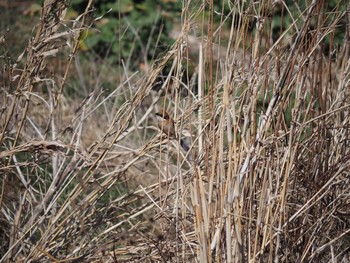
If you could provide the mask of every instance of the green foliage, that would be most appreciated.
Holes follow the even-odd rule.
[[[84,43],[86,49],[95,51],[102,57],[108,55],[108,59],[113,63],[120,63],[121,60],[130,60],[129,68],[137,68],[139,64],[152,59],[154,55],[167,49],[174,41],[168,36],[174,23],[181,14],[181,1],[147,0],[125,0],[119,1],[99,0],[95,2],[95,17],[103,17],[96,22],[94,29],[90,30],[89,34]],[[81,11],[84,6],[84,0],[73,0],[72,5],[73,9]],[[159,36],[159,42],[156,41]]]
[[[279,36],[279,33],[285,30],[294,22],[296,22],[296,26],[300,29],[304,22],[303,17],[305,18],[307,14],[307,9],[310,5],[310,1],[297,1],[295,4],[293,0],[288,0],[284,2],[287,6],[289,11],[282,5],[276,5],[272,13],[273,33],[272,37],[276,40]],[[319,28],[317,24],[321,21],[326,18],[327,22],[333,21],[335,16],[337,12],[344,12],[347,7],[346,1],[329,0],[321,7],[317,6],[317,8],[320,8],[318,16],[311,17],[311,21],[307,38],[309,38],[304,41],[310,41],[310,38],[314,36],[318,32],[315,32],[314,28]],[[340,21],[335,29],[334,34],[333,45],[337,46],[342,44],[346,32],[345,27],[345,16],[344,18]],[[327,35],[322,42],[324,51],[328,53],[330,46],[330,37],[331,36]],[[290,34],[296,33],[294,27],[291,27]]]

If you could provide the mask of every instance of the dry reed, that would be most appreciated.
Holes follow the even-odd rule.
[[[74,21],[63,20],[69,4],[63,1],[51,0],[44,3],[39,24],[25,51],[14,65],[7,59],[6,37],[1,38],[4,65],[1,77],[0,151],[0,262],[349,262],[350,232],[350,183],[350,116],[350,8],[342,1],[329,13],[326,1],[310,1],[305,8],[293,2],[294,12],[282,1],[228,1],[228,15],[215,10],[213,1],[185,1],[181,16],[181,32],[167,52],[156,60],[145,74],[133,73],[124,65],[124,72],[114,90],[107,94],[97,83],[92,92],[78,103],[71,102],[65,92],[71,71],[76,70],[82,83],[86,82],[84,68],[80,65],[77,51],[84,32],[90,28],[89,17],[93,11],[91,0],[87,4],[85,12]],[[184,153],[175,141],[161,136],[155,124],[154,112],[165,108],[175,117],[178,133],[190,133],[191,150]],[[272,39],[273,14],[277,8],[281,10],[281,21],[286,15],[293,21],[286,28],[280,25],[279,39]],[[61,74],[49,74],[46,65],[55,54],[61,54],[67,61]],[[332,46],[339,26],[346,30],[342,46]],[[169,64],[170,68],[158,92],[154,85]],[[195,65],[195,70],[190,76],[189,65]],[[218,15],[220,22],[213,22]],[[325,52],[326,42],[330,51]]]

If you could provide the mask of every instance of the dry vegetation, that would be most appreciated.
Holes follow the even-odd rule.
[[[219,24],[213,22],[213,17],[221,14],[213,11],[213,0],[205,6],[195,1],[184,1],[180,32],[170,48],[150,66],[147,73],[135,73],[126,67],[120,75],[113,72],[112,66],[88,64],[83,66],[77,51],[85,29],[90,27],[92,2],[87,3],[86,12],[73,21],[64,20],[67,7],[61,0],[45,1],[39,22],[25,51],[15,63],[10,59],[11,47],[7,46],[5,34],[1,38],[0,143],[0,262],[349,262],[350,248],[350,59],[350,8],[342,1],[329,13],[325,7],[327,1],[310,1],[306,8],[299,7],[299,13],[289,13],[283,1],[259,1],[247,3],[232,1],[229,14],[222,16]],[[178,142],[161,136],[155,122],[154,113],[165,107],[175,119],[179,133],[187,130],[192,134],[190,151],[186,153],[178,147]],[[272,40],[271,14],[277,7],[293,18],[288,28],[281,28],[279,38]],[[70,73],[79,76],[79,88],[91,92],[86,98],[71,98],[66,91],[70,86]],[[106,67],[110,78],[114,75],[114,90],[106,91],[101,88]],[[340,26],[346,31],[341,45],[333,45],[336,31]],[[155,84],[169,64],[170,69],[161,84]],[[189,75],[188,66],[194,65],[195,71]],[[209,11],[209,16],[202,16],[203,7]],[[60,67],[51,65],[63,61]]]

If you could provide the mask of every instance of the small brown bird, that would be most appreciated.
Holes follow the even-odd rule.
[[[157,116],[158,122],[158,126],[163,133],[167,135],[169,139],[173,139],[178,140],[179,136],[177,134],[175,130],[175,124],[174,120],[170,117],[168,113],[164,111],[154,114]],[[181,139],[180,138],[180,143],[182,147],[185,151],[188,151],[189,150],[189,146]]]

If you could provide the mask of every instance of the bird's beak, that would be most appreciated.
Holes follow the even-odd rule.
[[[161,121],[165,120],[164,116],[159,113],[157,113],[155,114],[158,121]]]

